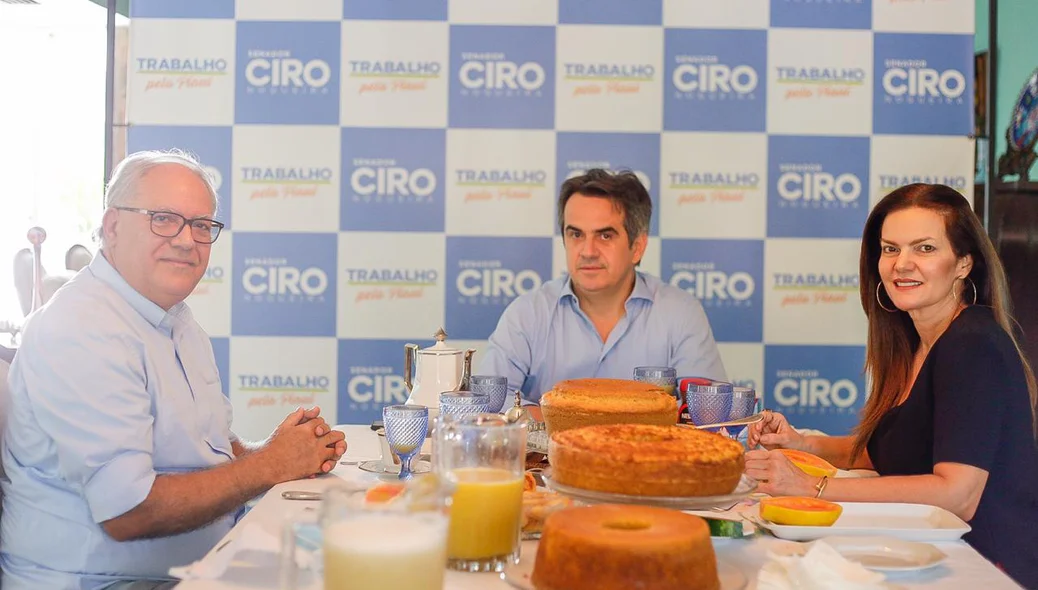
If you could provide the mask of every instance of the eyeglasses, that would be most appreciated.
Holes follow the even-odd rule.
[[[208,218],[196,218],[188,219],[181,215],[173,212],[124,207],[113,207],[114,209],[148,215],[151,219],[150,227],[153,233],[161,237],[172,238],[178,236],[186,225],[190,224],[191,236],[196,243],[210,244],[216,241],[225,224]]]

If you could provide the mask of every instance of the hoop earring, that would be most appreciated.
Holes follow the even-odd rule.
[[[899,310],[895,309],[890,309],[884,306],[881,299],[880,294],[880,290],[882,287],[882,282],[877,283],[876,296],[877,302],[880,308],[889,313],[895,313]]]
[[[963,281],[969,281],[973,289],[974,296],[971,305],[976,305],[978,296],[977,288],[973,280],[968,276]]]

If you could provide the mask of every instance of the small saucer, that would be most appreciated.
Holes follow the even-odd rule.
[[[390,468],[385,467],[381,460],[369,460],[359,464],[357,467],[363,471],[379,474],[384,474],[399,475],[400,471],[400,467],[396,464]],[[431,463],[426,460],[417,460],[412,463],[413,473],[417,474],[428,473],[431,469]]]
[[[928,569],[943,563],[947,558],[946,554],[931,543],[912,542],[890,537],[877,535],[854,537],[831,536],[820,540],[828,544],[849,561],[856,562],[868,569],[883,572],[908,572]],[[769,546],[768,553],[769,557],[782,556],[803,556],[810,547],[811,543],[800,543],[788,541],[782,541]]]

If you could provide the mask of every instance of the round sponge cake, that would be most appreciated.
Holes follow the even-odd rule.
[[[706,522],[700,517],[666,509],[646,506],[605,504],[564,510],[554,513],[546,520],[538,548],[531,581],[537,590],[718,590],[720,586],[716,560]]]
[[[717,434],[677,425],[661,426],[638,424],[591,425],[550,435],[548,448],[553,480],[560,484],[582,489],[638,496],[686,497],[722,495],[732,493],[740,481],[744,468],[744,451],[740,443]]]
[[[588,378],[561,381],[541,398],[542,413],[549,436],[554,433],[589,425],[626,423],[672,425],[677,422],[677,406],[673,397],[669,395],[660,387],[637,381],[614,379]]]

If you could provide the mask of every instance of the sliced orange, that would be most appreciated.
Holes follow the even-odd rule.
[[[528,471],[524,473],[524,482],[523,487],[524,491],[535,491],[537,487],[537,483],[535,478],[532,473]]]
[[[815,498],[805,497],[777,497],[775,498],[761,498],[760,503],[760,515],[763,519],[776,524],[798,526],[831,526],[838,519],[842,512],[842,505]]]
[[[369,489],[365,495],[365,502],[370,503],[386,503],[391,501],[404,492],[405,488],[404,484],[396,483],[381,483]]]
[[[835,477],[837,473],[837,468],[818,456],[803,451],[788,449],[779,449],[779,451],[787,457],[787,459],[804,472],[815,477],[820,477],[827,475],[830,477]]]

